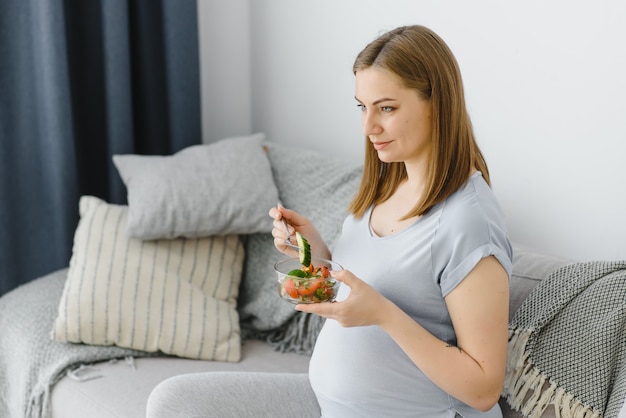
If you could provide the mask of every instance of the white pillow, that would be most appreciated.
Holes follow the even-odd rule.
[[[52,333],[52,338],[59,342],[85,343],[95,345],[113,345],[151,352],[160,352],[186,358],[235,362],[240,360],[241,339],[236,301],[243,268],[244,248],[238,236],[233,235],[196,239],[185,239],[146,241],[128,238],[123,231],[128,211],[126,206],[113,205],[91,196],[83,196],[80,201],[80,220],[75,233],[73,251],[67,278]]]
[[[278,192],[273,180],[271,167],[263,148],[264,134],[229,138],[210,144],[190,146],[170,156],[114,155],[113,161],[128,191],[129,217],[127,231],[128,236],[141,239],[152,239],[237,234],[247,234],[272,231],[272,222],[268,215],[269,209],[276,204]]]

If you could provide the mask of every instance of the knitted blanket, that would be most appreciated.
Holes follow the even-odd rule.
[[[524,417],[540,417],[549,406],[554,406],[555,417],[590,418],[613,418],[618,416],[626,395],[626,261],[605,262],[597,261],[567,265],[555,271],[534,289],[516,313],[509,326],[509,347],[506,378],[503,393],[512,409],[520,411]]]
[[[147,353],[112,346],[105,347],[76,344],[63,344],[53,341],[49,334],[57,314],[57,309],[67,274],[66,268],[23,285],[4,295],[0,300],[0,418],[40,418],[49,417],[50,395],[53,385],[69,373],[86,364],[114,359],[154,355]]]

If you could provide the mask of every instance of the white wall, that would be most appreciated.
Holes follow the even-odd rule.
[[[512,240],[556,254],[581,260],[626,258],[626,190],[626,77],[626,3],[617,0],[583,1],[562,0],[513,2],[448,0],[428,1],[402,0],[318,0],[310,2],[287,0],[249,0],[249,16],[250,27],[251,131],[264,131],[272,141],[299,145],[338,155],[350,161],[361,161],[363,139],[360,129],[360,117],[354,102],[354,81],[351,72],[352,61],[361,48],[381,32],[403,24],[425,24],[440,34],[455,52],[463,73],[468,104],[478,138],[490,166],[495,191],[507,213]]]
[[[230,136],[250,134],[251,130],[251,85],[249,0],[198,0],[198,17],[200,52],[202,103],[202,120],[203,142],[208,143]]]

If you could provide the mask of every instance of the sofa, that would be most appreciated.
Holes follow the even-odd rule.
[[[198,372],[265,372],[275,374],[277,383],[286,374],[307,374],[309,356],[324,319],[294,311],[293,306],[278,297],[272,265],[282,257],[274,248],[266,212],[278,201],[311,217],[332,249],[345,215],[345,207],[358,186],[361,169],[313,151],[297,149],[267,141],[262,133],[194,147],[170,156],[154,157],[132,155],[114,156],[114,161],[128,190],[128,205],[113,205],[93,196],[82,197],[70,266],[22,285],[0,298],[0,416],[9,418],[34,417],[145,417],[147,400],[154,388],[169,377]],[[617,417],[623,405],[626,382],[622,375],[625,363],[618,332],[601,344],[617,348],[604,356],[611,369],[601,377],[603,390],[599,401],[579,387],[563,386],[535,354],[554,340],[551,324],[569,319],[568,307],[601,282],[619,282],[626,269],[623,262],[578,262],[554,256],[514,243],[513,273],[510,282],[510,341],[507,380],[500,403],[504,417],[606,416]],[[609,294],[618,286],[617,296],[606,302],[591,294],[591,309],[610,305],[609,313],[592,311],[584,318],[611,318],[619,331],[624,296],[621,284],[610,284]],[[600,355],[586,350],[560,369],[575,376],[588,369],[577,369],[579,363],[590,364],[586,356]],[[279,394],[269,385],[266,397],[278,407],[276,411],[259,410],[254,416],[281,417]],[[575,329],[598,328],[598,324],[574,317]],[[580,282],[569,294],[564,289]],[[301,416],[315,416],[318,411],[309,411]]]

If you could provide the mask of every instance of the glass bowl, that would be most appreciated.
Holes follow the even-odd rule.
[[[310,303],[331,302],[335,301],[341,283],[325,272],[342,270],[342,266],[335,262],[329,260],[317,258],[312,258],[311,262],[315,269],[321,268],[320,275],[308,278],[292,274],[299,270],[304,274],[303,267],[298,258],[290,258],[277,262],[274,266],[277,276],[277,283],[279,296],[283,299],[294,304],[305,303]]]

